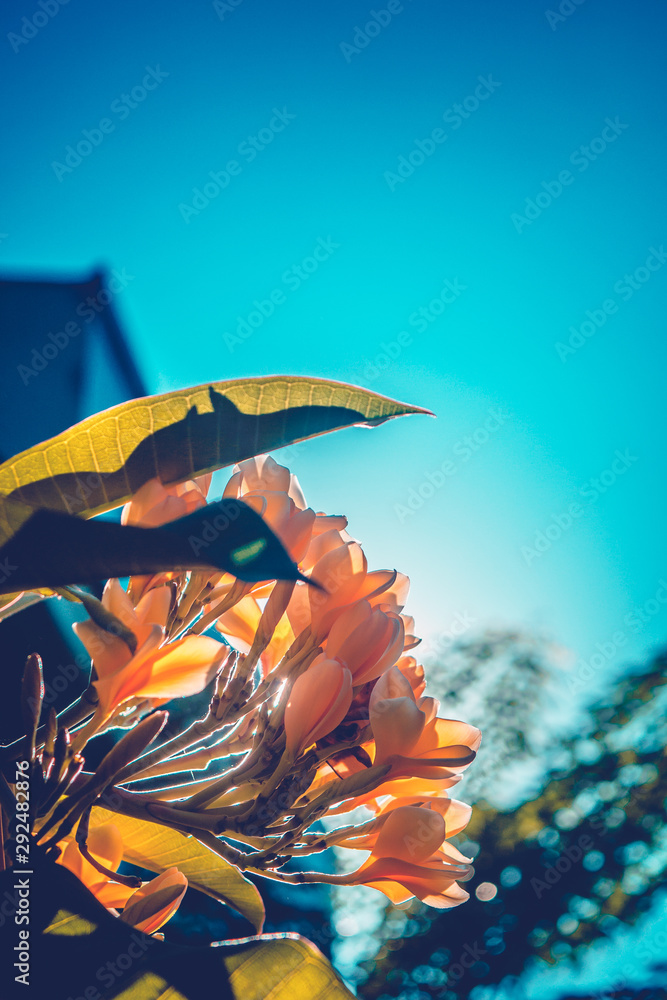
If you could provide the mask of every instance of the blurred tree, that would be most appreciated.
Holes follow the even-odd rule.
[[[554,963],[596,939],[609,935],[620,922],[630,923],[651,906],[653,892],[665,882],[667,863],[667,823],[665,789],[667,722],[664,711],[667,691],[667,655],[667,651],[620,680],[606,701],[592,706],[587,724],[576,737],[559,742],[557,771],[552,764],[541,792],[509,812],[479,800],[460,849],[476,858],[471,900],[458,909],[436,912],[414,901],[406,910],[387,910],[379,953],[366,967],[368,977],[360,992],[368,999],[398,997],[404,1000],[455,1000],[468,996],[475,985],[510,983],[532,964]],[[531,709],[530,685],[545,679],[544,665],[511,650],[516,641],[506,638],[499,650],[514,665],[501,682],[496,674],[488,693],[507,685],[495,715],[495,731],[485,719],[486,751],[501,744],[507,729],[516,728],[518,750],[526,747],[524,716],[530,714],[539,722],[534,689]],[[619,981],[605,997],[665,998],[667,935],[659,933],[643,938],[636,957],[654,967],[655,983],[636,993],[628,981]],[[450,702],[465,671],[474,685],[476,665],[496,664],[493,639],[484,655],[484,640],[468,644],[457,680],[451,682]],[[489,754],[495,782],[504,782],[502,758]],[[525,672],[524,680],[516,686],[513,679]]]
[[[545,747],[547,732],[541,721],[548,697],[549,683],[557,672],[562,653],[560,648],[537,637],[516,631],[488,629],[475,636],[441,646],[438,657],[427,664],[428,693],[442,700],[443,715],[463,718],[482,729],[484,735],[482,751],[456,791],[456,796],[472,803],[484,798],[495,804],[512,782],[508,772],[523,772],[521,786],[525,787],[525,766],[538,761]],[[502,786],[497,778],[503,773]]]

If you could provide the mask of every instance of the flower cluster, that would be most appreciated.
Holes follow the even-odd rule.
[[[475,756],[482,736],[472,725],[439,717],[439,702],[425,695],[424,670],[411,653],[419,641],[405,607],[410,581],[397,571],[369,569],[361,544],[348,534],[346,517],[321,514],[308,507],[296,477],[270,457],[260,456],[237,465],[223,494],[244,501],[263,517],[308,580],[248,583],[221,572],[178,572],[131,578],[125,590],[117,579],[107,582],[98,614],[74,628],[91,656],[93,674],[85,712],[59,767],[73,770],[66,805],[54,794],[41,829],[62,852],[60,858],[108,907],[123,907],[123,919],[153,933],[177,907],[188,881],[172,869],[138,889],[123,883],[117,871],[123,853],[121,837],[110,823],[89,826],[90,810],[104,790],[113,789],[112,810],[190,834],[240,869],[283,881],[373,886],[398,904],[415,897],[434,907],[453,907],[468,898],[460,883],[471,875],[469,861],[450,841],[467,826],[471,809],[448,795]],[[205,505],[210,476],[169,488],[154,480],[143,486],[123,511],[124,524],[159,526]],[[196,694],[215,681],[207,716],[151,748],[168,714],[153,711],[168,701]],[[322,851],[334,844],[368,854],[355,872],[335,875],[290,869],[291,860]],[[116,727],[130,729],[93,775],[72,768],[92,736]],[[355,820],[333,828],[331,819],[354,811]],[[365,806],[367,819],[358,821],[358,806]]]

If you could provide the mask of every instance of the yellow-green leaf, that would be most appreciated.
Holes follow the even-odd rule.
[[[0,496],[38,508],[45,507],[88,517],[116,507],[128,500],[147,480],[157,476],[165,485],[228,466],[249,457],[349,425],[376,425],[396,416],[429,411],[395,401],[361,388],[329,380],[280,376],[213,383],[127,402],[88,418],[60,434],[17,455],[0,465]],[[15,519],[24,515],[17,508],[8,516],[3,503],[0,507],[0,545],[16,528]]]
[[[189,885],[231,906],[248,919],[258,931],[262,928],[264,917],[264,908],[261,896],[256,886],[243,876],[237,868],[210,850],[193,837],[188,837],[176,831],[158,824],[122,815],[96,806],[92,812],[92,825],[109,822],[116,824],[123,839],[123,860],[159,874],[174,865],[188,878]]]
[[[316,946],[297,935],[288,934],[282,935],[268,935],[230,955],[225,954],[228,947],[232,952],[234,946],[221,945],[234,994],[237,998],[245,1000],[347,1000],[353,996],[337,976],[329,963]]]

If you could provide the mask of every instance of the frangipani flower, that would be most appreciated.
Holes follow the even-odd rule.
[[[439,777],[401,777],[395,778],[391,776],[376,787],[336,806],[330,807],[327,814],[332,816],[342,814],[362,805],[376,813],[380,810],[382,802],[388,797],[402,798],[410,797],[423,801],[439,797],[460,782],[462,776],[440,767],[434,770],[439,773]],[[319,780],[324,784],[325,773],[323,768],[322,772],[318,771],[315,781]],[[339,759],[336,759],[335,766],[338,773],[345,774]],[[331,770],[327,778],[331,779]]]
[[[426,798],[418,796],[405,796],[397,798],[392,798],[380,805],[378,815],[379,820],[387,817],[391,812],[399,808],[409,806],[417,806],[437,812],[442,816],[445,824],[445,837],[448,839],[462,832],[468,824],[472,814],[471,806],[458,800],[445,796]]]
[[[457,800],[442,796],[430,798],[415,796],[388,797],[378,808],[376,818],[369,829],[360,835],[351,834],[343,839],[336,839],[337,846],[353,849],[368,850],[374,849],[383,828],[392,813],[406,808],[419,810],[412,814],[417,823],[416,829],[421,837],[423,834],[423,828],[430,829],[430,823],[439,824],[440,820],[434,821],[431,814],[436,813],[444,823],[444,835],[443,840],[447,840],[461,832],[469,822],[472,810],[470,806]],[[458,855],[459,860],[468,861],[454,849],[450,844],[449,848]],[[440,829],[437,824],[434,829]],[[441,844],[438,850],[443,849]],[[415,860],[414,856],[409,860]]]
[[[398,668],[392,666],[380,678],[375,685],[371,694],[369,704],[369,716],[375,744],[375,753],[374,762],[381,763],[398,753],[407,753],[415,746],[421,735],[426,721],[425,713],[419,708],[409,683]]]
[[[301,562],[307,550],[316,518],[315,512],[309,508],[301,511],[286,493],[269,492],[259,493],[252,492],[242,494],[241,499],[255,510],[266,522],[280,539],[292,558],[297,564]]]
[[[473,761],[481,740],[480,730],[465,723],[434,717],[437,707],[432,698],[415,699],[411,686],[398,668],[392,667],[376,683],[370,698],[369,713],[376,748],[374,763],[392,762],[389,778],[408,777],[446,777],[441,769],[460,771]]]
[[[370,603],[372,598],[387,591],[397,578],[395,571],[382,570],[369,573],[366,557],[357,541],[343,541],[342,544],[332,546],[316,561],[310,570],[311,577],[325,589],[318,590],[305,584],[296,586],[293,597],[287,609],[287,613],[296,634],[310,627],[318,644],[324,640],[336,619],[348,606],[366,598]]]
[[[262,616],[262,610],[255,596],[251,593],[242,598],[232,608],[225,612],[217,619],[215,628],[230,641],[233,646],[243,653],[248,653],[258,630]],[[282,615],[275,628],[270,641],[260,658],[265,677],[280,661],[294,641],[295,636],[287,615]]]
[[[270,455],[260,455],[241,462],[235,467],[233,475],[228,482],[223,495],[238,498],[243,498],[250,492],[262,493],[269,492],[278,492],[285,493],[302,511],[308,506],[296,476],[285,467],[280,465]]]
[[[396,666],[406,678],[410,684],[415,698],[419,698],[423,693],[426,686],[424,667],[420,664],[418,664],[415,658],[411,656],[403,656],[396,662]]]
[[[381,607],[385,610],[394,612],[398,614],[402,612],[407,600],[410,584],[409,577],[397,571],[391,585],[379,593],[369,599],[370,603],[374,606]]]
[[[339,725],[348,711],[352,698],[352,678],[349,670],[335,660],[319,658],[294,682],[285,711],[284,723],[287,749],[294,756],[328,734]]]
[[[205,505],[207,495],[211,480],[211,473],[191,481],[165,486],[156,477],[148,481],[134,494],[131,501],[124,505],[121,517],[122,524],[146,527],[157,527],[185,516]]]
[[[107,908],[122,908],[134,890],[130,887],[114,881],[98,871],[82,855],[72,835],[65,842],[61,842],[59,846],[64,848],[57,862],[69,869],[93,894]],[[116,872],[122,859],[123,849],[122,837],[116,825],[112,823],[104,823],[90,828],[87,839],[89,853],[108,870]]]
[[[402,619],[396,614],[372,607],[368,600],[360,600],[342,612],[331,627],[326,644],[327,656],[338,660],[350,669],[355,687],[377,678],[394,663],[403,650],[404,635]]]
[[[240,463],[224,489],[223,496],[240,499],[254,508],[266,521],[281,540],[295,562],[300,565],[306,554],[313,534],[318,534],[330,527],[329,520],[342,521],[343,527],[347,522],[345,518],[334,519],[324,518],[308,507],[297,479],[288,469],[275,462],[270,456],[263,455]]]
[[[178,909],[188,886],[188,878],[175,867],[171,867],[133,892],[127,900],[120,919],[130,924],[143,933],[152,934],[159,930]]]
[[[442,850],[446,834],[445,820],[438,812],[411,806],[395,808],[381,826],[369,859],[345,880],[347,884],[366,884],[381,891],[395,903],[403,903],[414,895],[432,907],[443,908],[457,905],[468,898],[468,893],[459,886],[456,880],[470,877],[471,870],[457,850],[452,849],[465,862],[452,864],[443,859]]]
[[[187,878],[174,866],[137,889],[117,882],[100,872],[83,857],[75,840],[70,835],[57,862],[69,869],[95,896],[101,904],[110,909],[123,908],[122,919],[144,933],[151,934],[158,930],[177,910],[188,886]],[[116,872],[122,859],[123,851],[123,839],[116,825],[111,822],[90,827],[87,838],[88,852],[110,872]]]
[[[168,609],[169,590],[165,587],[147,591],[135,610],[116,579],[106,585],[102,600],[103,605],[131,629],[137,640],[137,649],[134,656],[123,640],[102,629],[90,620],[74,624],[73,629],[90,654],[97,674],[94,684],[98,693],[99,705],[96,714],[98,721],[105,719],[121,704],[131,698],[153,699],[156,706],[176,697],[186,697],[199,692],[213,679],[227,648],[210,637],[190,636],[161,647],[165,630],[159,622],[151,624],[150,617],[165,622]]]

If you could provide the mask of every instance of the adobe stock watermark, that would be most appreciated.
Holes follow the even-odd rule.
[[[420,334],[424,332],[469,288],[457,278],[445,279],[438,294],[425,305],[420,306],[408,316],[407,325]],[[404,350],[412,346],[414,342],[413,333],[405,329],[399,332],[395,338],[381,342],[379,352],[370,360],[366,357],[362,358],[363,369],[360,369],[359,379],[367,384],[374,382],[400,357]]]
[[[3,585],[8,582],[12,575],[18,568],[18,567],[10,563],[8,558],[6,558],[0,562],[0,585]]]
[[[626,644],[629,638],[628,632],[636,634],[642,631],[647,624],[667,606],[667,580],[661,578],[653,595],[642,604],[634,607],[624,616],[624,624],[627,630],[617,629],[607,639],[596,643],[595,652],[587,659],[579,659],[574,670],[566,678],[569,693],[576,693],[586,688],[591,680],[612,661]]]
[[[29,364],[21,364],[17,366],[17,372],[25,386],[63,352],[75,338],[81,334],[83,327],[78,321],[70,320],[59,330],[48,332],[46,341],[38,348],[32,348]],[[88,296],[77,305],[75,314],[83,320],[85,324],[92,322],[136,276],[128,274],[124,267],[121,271],[113,269],[107,281],[107,288],[102,288],[93,296]]]
[[[112,101],[109,110],[116,119],[106,116],[100,119],[95,127],[81,130],[82,138],[66,147],[63,162],[57,160],[51,161],[51,166],[59,183],[67,175],[71,174],[98,147],[102,144],[107,136],[115,132],[117,123],[126,120],[135,109],[147,99],[149,93],[155,90],[170,74],[157,67],[145,66],[146,72],[141,81],[128,92],[123,93]]]
[[[235,332],[225,331],[222,336],[226,346],[231,353],[249,339],[273,314],[276,308],[287,303],[288,297],[283,287],[277,286],[270,291],[265,298],[253,300],[253,307],[246,315],[237,315]],[[330,237],[319,237],[311,253],[295,264],[284,270],[281,276],[281,282],[288,293],[296,292],[341,246]]]
[[[416,487],[409,490],[405,504],[394,504],[394,512],[402,525],[407,518],[412,516],[445,485],[448,479],[456,475],[462,466],[466,465],[475,454],[479,452],[508,420],[510,416],[493,407],[484,422],[473,431],[455,443],[452,448],[452,456],[445,458],[435,470],[425,472],[423,481]]]
[[[487,949],[480,945],[476,940],[472,945],[468,944],[465,945],[457,961],[449,965],[446,970],[446,979],[445,986],[452,986],[460,981],[468,970],[472,969],[487,953]]]
[[[396,169],[384,171],[383,177],[392,193],[435,153],[438,147],[445,143],[452,132],[457,131],[480,107],[494,93],[501,87],[501,83],[493,79],[492,73],[485,76],[478,76],[478,85],[462,101],[451,106],[442,114],[442,120],[450,127],[449,131],[441,127],[434,128],[425,139],[416,139],[410,153],[399,155]]]
[[[87,653],[78,653],[74,658],[74,662],[59,665],[50,672],[50,681],[44,681],[43,699],[39,700],[28,698],[28,705],[33,710],[41,705],[48,707],[54,704],[61,695],[74,683],[82,683],[86,678],[86,671],[90,670],[91,655]],[[96,648],[101,653],[105,645],[111,642],[113,634],[105,632],[98,644]]]
[[[619,303],[616,299],[608,298],[603,301],[599,308],[585,311],[586,319],[578,326],[570,325],[569,330],[570,335],[566,343],[559,341],[554,345],[560,360],[564,363],[587,343],[606,323],[608,318],[618,312]],[[651,280],[652,275],[661,269],[667,260],[664,246],[660,244],[660,248],[650,247],[646,260],[632,272],[625,274],[614,283],[613,290],[623,303],[627,302]]]
[[[220,21],[224,21],[226,16],[234,12],[245,0],[225,0],[214,0],[212,5]]]
[[[644,962],[655,960],[660,964],[664,963],[664,957],[667,952],[667,932],[661,929],[648,928],[641,935],[633,948],[632,961],[623,963],[620,969],[614,970],[612,979],[608,987],[591,993],[591,1000],[609,1000],[620,997],[626,986],[636,986],[640,974],[637,964],[637,960]],[[647,993],[649,997],[659,995],[649,987]],[[641,995],[634,992],[633,995]]]
[[[23,46],[27,45],[59,13],[61,7],[67,4],[70,0],[38,0],[37,8],[30,17],[24,16],[21,20],[20,33],[9,32],[7,36],[8,42],[15,53],[19,52]]]
[[[74,996],[70,994],[66,1000],[104,1000],[109,997],[109,990],[114,987],[122,989],[125,984],[136,977],[136,973],[130,971],[136,962],[143,960],[146,952],[151,942],[150,936],[135,931],[131,934],[126,948],[98,967],[95,973],[95,978],[98,985],[90,983],[81,994]]]
[[[240,508],[233,503],[220,509],[212,519],[203,522],[200,535],[192,535],[188,536],[188,542],[195,556],[198,557],[202,549],[206,550],[212,544],[217,541],[233,521],[237,520],[241,512]],[[219,503],[224,505],[224,500]]]
[[[561,0],[561,2],[556,10],[549,9],[544,12],[548,23],[552,31],[555,31],[559,24],[566,22],[571,16],[586,0]]]
[[[531,878],[530,885],[539,901],[543,894],[559,882],[563,876],[569,872],[574,865],[581,862],[585,854],[593,848],[595,843],[592,837],[583,833],[578,839],[576,844],[567,846],[553,865],[546,867],[543,879],[535,877]],[[601,817],[589,817],[589,823],[595,827],[595,819],[600,827],[600,832],[605,830],[604,823]]]
[[[521,555],[526,565],[530,567],[536,559],[540,558],[572,527],[575,522],[584,515],[586,509],[594,504],[616,484],[638,460],[638,456],[632,454],[627,447],[624,451],[617,449],[610,465],[580,487],[577,495],[587,502],[574,501],[568,505],[567,509],[557,514],[552,514],[549,524],[535,533],[532,544],[521,546]]]
[[[345,61],[349,64],[354,56],[359,54],[368,47],[371,41],[379,35],[392,21],[395,16],[403,12],[406,7],[398,0],[389,0],[385,8],[369,10],[369,19],[361,25],[355,25],[352,43],[346,42],[340,42],[339,47]]]
[[[232,178],[240,176],[243,171],[243,164],[237,159],[230,159],[222,170],[209,171],[208,176],[209,180],[205,181],[202,187],[193,188],[191,201],[179,203],[178,210],[184,222],[188,225],[192,218],[197,216],[230,185]],[[237,155],[249,164],[274,141],[275,137],[280,133],[295,119],[296,115],[288,112],[286,107],[279,109],[274,107],[272,116],[267,125],[259,129],[257,133],[248,136],[237,145]]]
[[[556,180],[542,181],[540,191],[532,198],[526,198],[522,213],[512,213],[510,219],[518,234],[522,234],[526,227],[531,226],[562,194],[565,189],[573,184],[577,177],[568,169],[563,169],[558,174]],[[569,156],[569,162],[581,174],[606,151],[630,125],[622,123],[617,116],[612,119],[606,118],[604,127],[599,135],[590,140],[588,144],[577,147]]]
[[[472,616],[466,611],[461,612],[457,611],[451,618],[447,627],[439,632],[433,643],[429,643],[429,649],[435,656],[448,650],[464,635],[477,625],[478,620]]]

